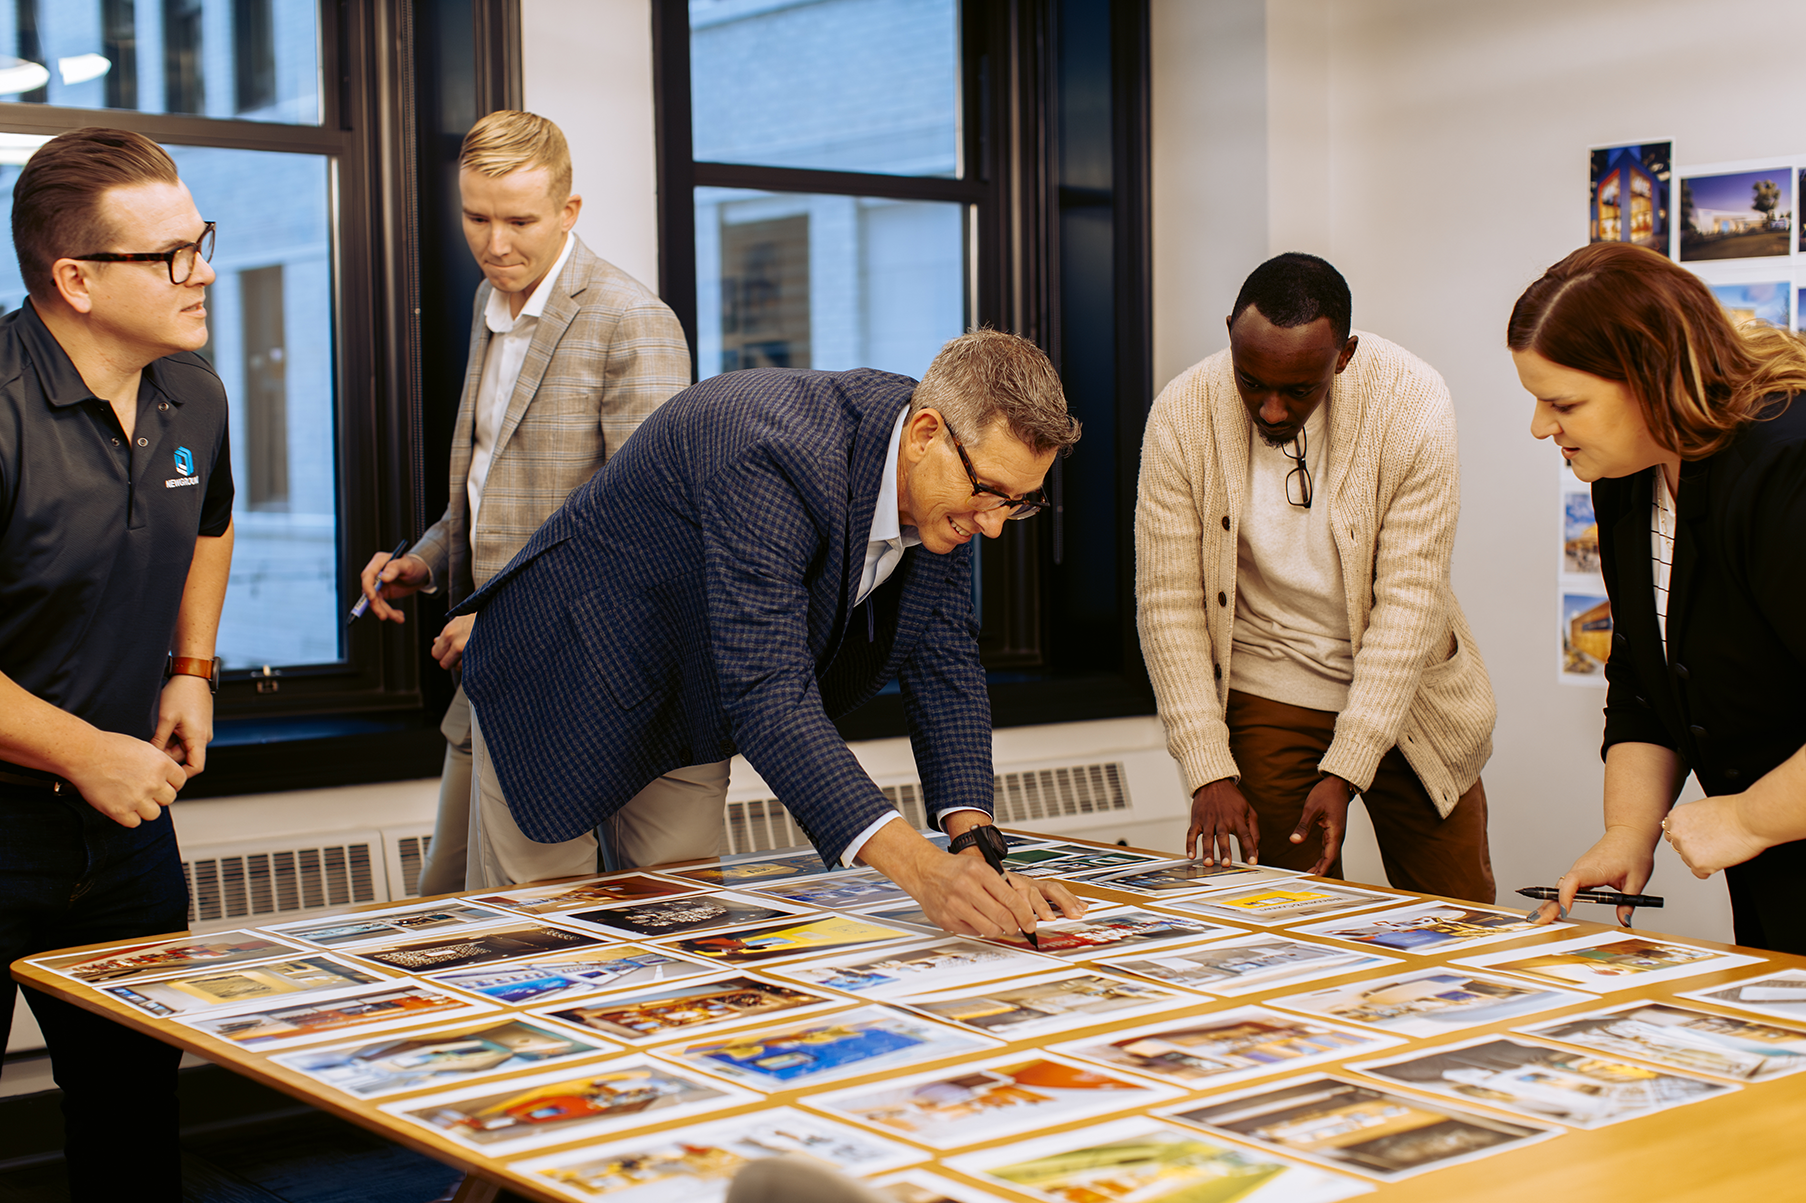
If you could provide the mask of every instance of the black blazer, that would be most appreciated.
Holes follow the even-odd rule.
[[[1783,412],[1748,425],[1726,450],[1683,467],[1667,628],[1668,654],[1665,659],[1654,606],[1649,537],[1653,483],[1649,471],[1593,485],[1604,581],[1613,606],[1614,636],[1609,664],[1604,748],[1623,741],[1657,744],[1677,750],[1709,795],[1740,792],[1806,745],[1806,402],[1796,397]]]

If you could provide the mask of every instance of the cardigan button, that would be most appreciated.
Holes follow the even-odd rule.
[[[1224,515],[1221,520],[1223,529],[1228,530],[1231,528],[1231,522],[1228,515]]]
[[[1222,668],[1220,664],[1214,666],[1214,675],[1216,680],[1220,681],[1222,678]]]
[[[1220,591],[1217,596],[1219,606],[1226,606],[1227,602],[1226,593]]]
[[[1675,677],[1684,683],[1690,680],[1690,672],[1684,664],[1676,663],[1672,665],[1672,670]]]

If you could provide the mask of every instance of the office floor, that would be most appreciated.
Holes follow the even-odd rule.
[[[439,1196],[457,1177],[456,1170],[211,1065],[182,1070],[184,1197],[187,1203],[425,1203]],[[61,1121],[58,1092],[51,1090],[0,1099],[0,1203],[68,1203],[61,1153]]]

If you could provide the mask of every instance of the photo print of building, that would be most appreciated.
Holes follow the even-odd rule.
[[[1752,322],[1761,322],[1782,329],[1790,328],[1789,295],[1792,290],[1791,281],[1780,281],[1753,283],[1710,283],[1713,294],[1725,308],[1733,323],[1742,325]]]
[[[1659,142],[1592,149],[1589,192],[1590,215],[1589,242],[1627,241],[1668,255],[1670,186],[1672,170],[1672,142]]]
[[[1680,183],[1681,261],[1693,261],[1789,255],[1792,245],[1793,171],[1786,167],[1684,178]]]

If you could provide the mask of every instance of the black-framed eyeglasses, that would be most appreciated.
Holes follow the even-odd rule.
[[[1309,510],[1312,503],[1312,480],[1306,464],[1307,440],[1305,431],[1301,428],[1294,438],[1278,449],[1294,461],[1295,466],[1287,475],[1285,483],[1287,500],[1291,504]]]
[[[163,252],[125,253],[98,253],[66,256],[79,261],[114,262],[161,262],[166,265],[172,285],[182,285],[191,277],[197,260],[210,261],[215,241],[216,223],[208,220],[199,239]]]
[[[1039,489],[1019,497],[1012,496],[983,483],[979,480],[961,441],[942,415],[942,424],[954,446],[971,483],[974,501],[973,512],[987,512],[1006,507],[1010,510],[1004,517],[1008,520],[1026,519],[1049,507],[1050,503],[1044,491]]]

